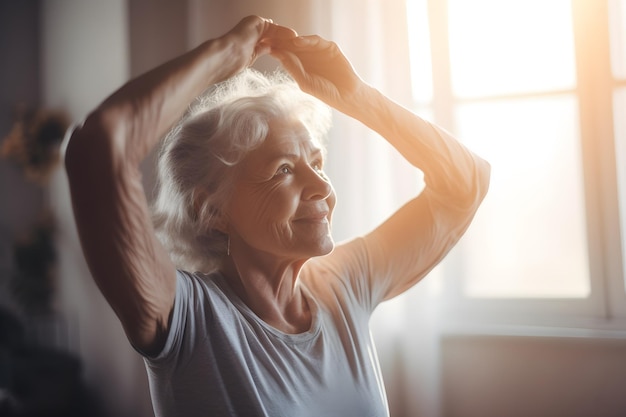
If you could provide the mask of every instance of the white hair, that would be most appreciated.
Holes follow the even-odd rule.
[[[331,115],[329,107],[299,89],[296,83],[284,73],[277,72],[266,76],[249,68],[236,76],[215,86],[197,100],[182,119],[165,137],[158,160],[157,190],[152,208],[153,220],[158,238],[168,251],[177,268],[190,271],[214,272],[220,265],[220,259],[226,252],[227,235],[216,229],[221,213],[230,197],[234,180],[234,169],[244,158],[247,153],[261,145],[268,135],[270,119],[296,116],[320,143],[330,127]]]

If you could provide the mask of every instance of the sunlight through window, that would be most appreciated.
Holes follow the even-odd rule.
[[[611,35],[611,50],[613,74],[617,78],[622,80],[626,79],[626,0],[611,0],[609,3],[609,15],[611,19],[610,25]]]
[[[409,0],[407,3],[407,14],[409,18],[408,30],[411,41],[410,59],[411,67],[412,89],[413,97],[416,102],[420,104],[426,104],[431,102],[433,94],[432,81],[432,67],[430,41],[429,26],[427,11],[427,4],[426,0]]]
[[[626,179],[626,87],[618,89],[614,95],[614,105],[615,137],[616,157],[618,176],[619,193],[622,240],[623,262],[626,271]]]
[[[623,87],[617,88],[613,95],[615,140],[616,156],[616,164],[618,175],[621,227],[622,245],[624,268],[626,271],[626,149],[626,85],[623,84],[626,79],[626,0],[611,0],[609,3],[611,20],[610,24],[611,46],[612,65],[613,75],[616,80],[622,82]]]
[[[574,54],[570,0],[534,0],[514,1],[492,0],[449,0],[449,23],[450,53],[453,91],[460,97],[470,97],[535,92],[547,90],[572,89],[575,84]]]
[[[448,39],[437,39],[435,30],[428,32],[428,7],[436,4],[425,0],[408,0],[409,27],[420,26],[410,31],[415,99],[418,105],[441,92],[428,90],[425,83],[432,83],[432,73],[423,68],[426,53],[434,60],[447,58],[433,52],[449,50],[450,78],[447,82],[452,93],[447,114],[433,114],[453,123],[449,128],[465,143],[492,164],[492,180],[489,193],[476,218],[459,246],[443,264],[439,275],[445,276],[446,286],[461,287],[464,295],[480,298],[584,298],[590,295],[590,285],[583,175],[571,0],[472,0],[447,0]]]
[[[588,266],[581,159],[578,133],[577,105],[572,96],[469,104],[458,107],[457,115],[458,129],[467,145],[488,160],[492,166],[492,178],[489,193],[462,244],[465,272],[465,290],[467,295],[479,297],[583,297],[589,294]]]

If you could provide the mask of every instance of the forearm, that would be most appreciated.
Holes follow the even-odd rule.
[[[463,205],[465,200],[470,199],[472,204],[478,202],[486,192],[490,165],[469,151],[442,129],[435,127],[386,97],[360,79],[337,45],[318,36],[306,36],[293,39],[272,42],[273,53],[299,84],[302,90],[311,94],[338,110],[360,121],[381,135],[399,151],[409,162],[424,172],[427,186],[435,193],[446,196],[447,201]]]
[[[157,143],[160,139],[183,114],[195,97],[212,84],[221,81],[231,75],[223,69],[230,68],[227,61],[235,58],[236,54],[228,53],[234,46],[221,39],[207,41],[193,50],[170,61],[128,82],[99,105],[87,118],[86,123],[94,123],[102,133],[101,139],[108,142],[114,155],[122,157],[125,161],[137,165]]]
[[[388,299],[401,293],[420,281],[448,252],[465,232],[488,189],[489,177],[489,164],[466,148],[445,131],[425,121],[401,106],[393,102],[371,87],[364,85],[359,100],[350,100],[346,112],[380,134],[404,156],[408,162],[423,171],[426,188],[420,195],[403,206],[366,238],[375,247],[380,267],[373,275],[385,289],[383,299]],[[368,103],[360,106],[355,103]]]
[[[467,199],[480,201],[487,191],[490,169],[488,163],[470,151],[444,130],[420,118],[405,108],[394,102],[370,86],[364,85],[351,102],[356,103],[345,110],[347,113],[381,135],[402,154],[407,161],[424,172],[426,186],[438,194],[446,194],[448,200],[458,198],[458,204],[473,203]],[[368,103],[367,107],[361,104]]]

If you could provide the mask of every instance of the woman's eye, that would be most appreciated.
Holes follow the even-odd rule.
[[[315,170],[319,172],[323,172],[322,162],[315,162],[312,164],[312,168]]]
[[[287,175],[291,173],[292,171],[290,167],[286,165],[282,166],[281,166],[276,173],[276,175]]]
[[[312,164],[312,167],[320,177],[327,181],[329,180],[329,179],[325,172],[324,173],[323,165],[321,162],[320,163],[316,163]]]

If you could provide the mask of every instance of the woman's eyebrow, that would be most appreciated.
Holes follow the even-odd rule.
[[[269,164],[282,160],[295,160],[299,158],[299,155],[295,153],[285,152],[277,152],[270,155],[266,158],[266,163],[271,163]]]
[[[311,153],[311,157],[318,157],[322,159],[326,158],[325,157],[325,153],[322,148],[316,147]]]
[[[299,153],[277,149],[275,152],[271,152],[265,159],[266,163],[272,163],[283,159],[294,160],[299,159],[301,155]],[[325,154],[324,150],[320,147],[313,145],[309,147],[309,159],[318,158],[325,159]]]

